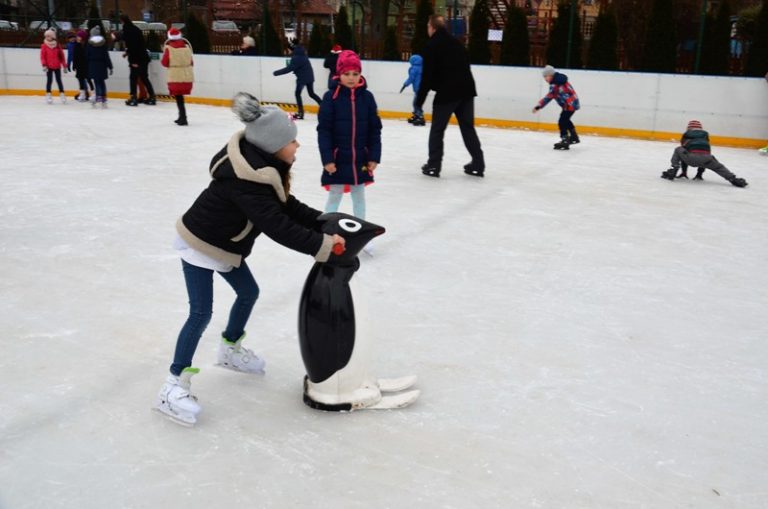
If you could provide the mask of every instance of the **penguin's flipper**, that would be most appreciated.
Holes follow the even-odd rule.
[[[382,396],[379,402],[373,405],[360,408],[365,410],[372,409],[372,410],[389,409],[397,409],[405,407],[416,401],[420,394],[419,390],[410,391],[391,395]]]
[[[381,378],[377,380],[378,387],[383,392],[398,392],[409,388],[416,384],[418,378],[416,374],[397,378]]]

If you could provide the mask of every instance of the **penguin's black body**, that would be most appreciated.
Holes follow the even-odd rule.
[[[327,262],[314,264],[306,280],[301,297],[299,311],[299,335],[301,352],[307,373],[307,380],[313,384],[321,384],[336,376],[341,381],[336,385],[363,384],[362,380],[353,382],[362,376],[365,366],[353,367],[349,365],[355,351],[356,330],[355,311],[350,282],[360,265],[357,255],[370,240],[386,231],[383,227],[340,213],[330,213],[319,216],[322,232],[330,235],[337,234],[344,237],[346,243],[344,253],[332,254]],[[324,404],[312,401],[305,387],[305,402],[311,406],[328,410],[350,410],[350,403]],[[349,390],[354,392],[355,387]],[[339,373],[348,368],[344,373]]]

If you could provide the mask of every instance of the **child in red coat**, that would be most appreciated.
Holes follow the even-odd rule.
[[[193,54],[191,45],[187,40],[182,38],[181,32],[173,27],[168,33],[168,39],[165,44],[161,64],[168,69],[168,85],[169,93],[175,97],[177,104],[179,116],[175,123],[180,126],[188,126],[184,100],[184,96],[191,94],[192,86],[194,81],[193,64]]]
[[[48,104],[52,104],[52,98],[51,89],[53,76],[55,76],[60,94],[61,102],[66,104],[66,97],[61,77],[62,68],[65,73],[67,68],[66,59],[63,50],[56,38],[56,32],[52,29],[45,31],[45,39],[41,46],[40,54],[40,58],[43,69],[47,76],[46,89],[46,100]]]

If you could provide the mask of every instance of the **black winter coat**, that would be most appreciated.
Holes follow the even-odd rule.
[[[325,57],[323,67],[329,70],[328,84],[328,88],[335,88],[333,77],[336,76],[336,71],[338,59],[340,53],[335,53],[331,52]]]
[[[272,75],[277,76],[293,72],[296,76],[297,85],[305,85],[314,83],[314,73],[309,59],[304,48],[299,45],[294,47],[292,56],[288,65],[281,69],[274,71]]]
[[[72,67],[76,74],[76,79],[88,79],[88,65],[86,49],[85,45],[77,42],[73,47]]]
[[[126,22],[123,27],[123,40],[126,46],[126,51],[128,55],[128,60],[129,64],[136,64],[141,65],[149,63],[149,55],[148,55],[143,32],[131,22]]]
[[[237,267],[250,253],[256,238],[263,232],[273,240],[291,249],[314,256],[320,262],[327,261],[331,253],[332,237],[319,232],[317,219],[321,212],[305,205],[291,195],[286,196],[282,183],[282,176],[290,170],[289,166],[244,140],[243,132],[238,132],[222,150],[213,157],[210,167],[212,181],[177,223],[177,231],[183,240],[193,248],[213,258]]]
[[[423,67],[422,80],[417,96],[417,105],[421,108],[430,89],[435,91],[434,104],[442,104],[470,99],[477,95],[475,84],[471,71],[468,52],[460,42],[449,34],[446,30],[441,28],[434,33],[422,52],[423,60]]]

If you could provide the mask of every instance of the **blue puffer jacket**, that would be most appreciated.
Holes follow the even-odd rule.
[[[321,103],[318,116],[318,142],[323,166],[334,161],[337,171],[331,175],[324,170],[321,182],[323,186],[336,185],[345,185],[345,191],[352,185],[372,183],[374,179],[372,172],[367,171],[367,163],[371,161],[379,163],[381,158],[381,132],[382,124],[377,112],[377,107],[373,94],[368,90],[363,78],[360,85],[354,89],[339,85],[333,90],[326,92]]]
[[[408,78],[403,84],[403,88],[412,85],[414,92],[418,92],[420,86],[422,74],[423,58],[419,55],[412,55],[409,60],[410,66],[408,72]]]
[[[288,66],[273,72],[274,77],[292,72],[296,75],[297,84],[304,85],[309,84],[314,82],[314,73],[310,62],[305,50],[302,46],[298,45],[294,47],[292,56]]]
[[[89,43],[86,48],[87,61],[88,65],[88,77],[91,79],[108,79],[108,69],[111,70],[113,68],[108,49],[106,45],[105,40],[102,36],[98,36],[89,38]]]

